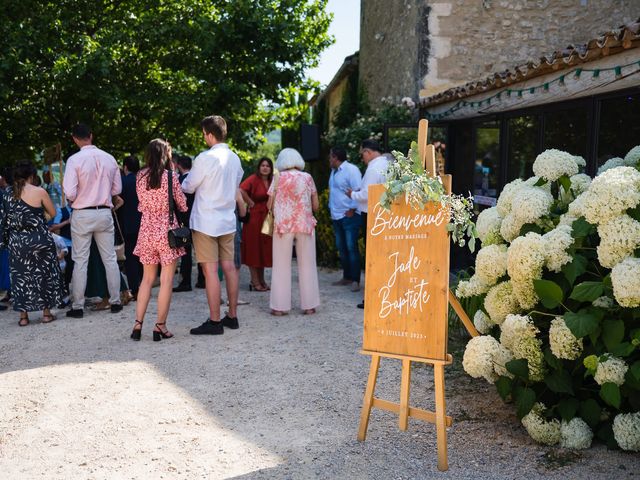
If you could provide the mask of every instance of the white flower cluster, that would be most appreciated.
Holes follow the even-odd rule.
[[[562,317],[556,317],[551,323],[549,331],[549,340],[551,351],[555,357],[560,359],[575,360],[581,356],[583,349],[583,340],[576,338],[566,324]]]
[[[553,197],[550,192],[542,188],[526,185],[521,185],[515,189],[511,199],[511,210],[502,222],[500,233],[505,240],[511,241],[518,236],[523,225],[536,222],[542,217],[548,214],[553,203]]]
[[[475,266],[475,274],[480,281],[492,286],[503,276],[507,273],[507,245],[489,245],[481,249],[477,254]]]
[[[574,156],[566,152],[555,149],[548,149],[537,156],[533,166],[533,171],[536,176],[541,177],[549,181],[555,181],[564,175],[571,177],[579,172],[579,168]]]
[[[485,298],[484,306],[492,322],[499,325],[505,320],[506,316],[512,313],[517,313],[521,310],[519,304],[513,293],[512,285],[511,281],[505,281],[496,285],[489,290]]]
[[[571,190],[576,197],[588,189],[592,181],[591,177],[588,174],[580,173],[570,177],[571,183]]]
[[[484,335],[485,334],[489,333],[491,329],[496,325],[490,318],[490,317],[481,310],[477,310],[475,314],[473,319],[473,323],[478,332]]]
[[[640,171],[630,167],[619,167],[608,170],[597,176],[592,182],[588,190],[584,193],[585,197],[583,201],[582,211],[586,219],[590,223],[598,225],[605,223],[622,214],[628,209],[637,206],[640,202]]]
[[[536,336],[540,331],[534,324],[530,317],[526,316],[512,314],[507,316],[501,327],[500,343],[512,353],[514,358],[528,360],[529,378],[534,381],[541,381],[544,377],[544,356],[541,348],[542,342]]]
[[[625,375],[628,369],[628,365],[621,359],[610,355],[606,360],[599,362],[594,377],[595,381],[600,385],[608,382],[613,383],[619,386],[623,385],[625,380]]]
[[[538,298],[533,286],[533,280],[541,278],[542,271],[546,258],[546,253],[545,249],[546,243],[540,235],[533,232],[529,232],[524,236],[516,238],[511,244],[508,249],[507,270],[512,282],[513,291],[522,309],[531,309],[536,305]]]
[[[640,244],[640,223],[628,215],[624,214],[614,218],[608,222],[598,226],[598,231],[601,241],[597,248],[598,258],[601,265],[607,268],[611,268],[628,256],[632,256],[634,251]]]
[[[629,257],[614,266],[611,272],[611,278],[615,300],[623,307],[635,307],[640,306],[640,258],[633,258]]]
[[[560,446],[565,448],[578,449],[585,449],[590,447],[593,437],[593,433],[592,431],[585,421],[578,417],[576,417],[568,422],[562,420],[560,427]]]
[[[415,107],[416,105],[414,101],[409,97],[403,97],[401,100],[401,104],[405,106],[410,109],[416,108]]]
[[[468,374],[474,378],[484,378],[491,383],[495,382],[500,375],[507,375],[505,363],[512,359],[510,353],[494,338],[490,336],[485,335],[472,338],[467,344],[463,358],[463,368]]]
[[[545,260],[547,268],[551,271],[560,273],[562,266],[572,261],[572,256],[566,250],[573,244],[574,240],[572,236],[572,227],[567,225],[560,225],[542,236],[545,243]]]
[[[625,165],[629,166],[633,166],[637,165],[640,160],[640,145],[634,147],[625,155],[624,159]]]
[[[517,191],[524,183],[521,179],[516,179],[511,182],[505,185],[497,201],[496,208],[499,216],[503,218],[507,216],[511,211],[511,204],[513,196]]]
[[[624,450],[639,452],[640,450],[640,412],[636,412],[634,413],[622,413],[615,416],[613,423],[613,429],[614,437],[620,448]]]
[[[611,169],[621,166],[625,166],[625,162],[623,158],[619,157],[614,157],[609,159],[601,166],[600,166],[597,172],[597,176],[604,172]]]
[[[481,241],[483,246],[494,244],[503,243],[504,241],[500,235],[500,227],[502,222],[502,218],[498,213],[497,207],[491,207],[484,210],[477,216],[476,227],[478,233],[478,237]]]
[[[586,166],[586,161],[584,158],[584,157],[578,155],[574,155],[574,160],[580,169],[585,168]]]
[[[548,421],[545,419],[543,415],[546,409],[544,404],[537,402],[530,412],[523,417],[521,421],[531,438],[540,443],[547,445],[555,445],[561,440],[560,426],[560,422],[555,419]]]
[[[605,309],[612,309],[616,306],[614,300],[609,297],[605,296],[601,296],[592,302],[592,306]]]
[[[466,298],[475,296],[483,294],[487,292],[492,285],[487,284],[482,281],[475,275],[468,280],[463,280],[459,282],[456,291],[456,296],[460,298]]]

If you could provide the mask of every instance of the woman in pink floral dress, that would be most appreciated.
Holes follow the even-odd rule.
[[[185,248],[172,249],[168,242],[168,231],[178,226],[177,218],[174,218],[174,224],[169,226],[169,176],[171,156],[171,148],[167,141],[156,139],[150,142],[145,151],[146,167],[137,174],[136,189],[139,200],[138,210],[142,213],[141,225],[136,246],[133,253],[139,257],[143,267],[143,277],[139,288],[136,307],[136,320],[131,336],[132,340],[140,340],[142,326],[151,294],[151,290],[157,274],[157,265],[161,265],[160,278],[160,286],[157,305],[157,320],[153,333],[153,340],[157,341],[174,336],[165,327],[169,309],[176,266],[178,258],[185,254]],[[175,210],[183,212],[187,211],[187,203],[176,174],[172,172],[171,184],[175,205]]]
[[[274,215],[273,258],[270,304],[272,315],[285,315],[291,308],[291,266],[293,245],[295,240],[300,296],[300,306],[305,314],[312,314],[319,305],[319,293],[318,278],[316,266],[315,231],[316,220],[313,216],[313,212],[317,211],[319,203],[316,187],[312,177],[307,173],[303,172],[304,162],[299,152],[290,148],[285,148],[279,154],[275,166],[280,172],[278,178],[274,178],[268,193],[270,197],[268,204]]]

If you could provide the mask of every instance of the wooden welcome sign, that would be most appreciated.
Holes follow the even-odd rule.
[[[478,335],[471,321],[449,289],[449,235],[447,229],[450,214],[437,203],[428,204],[423,210],[415,210],[402,199],[395,202],[389,211],[384,210],[378,202],[385,188],[381,185],[371,185],[368,192],[368,207],[364,329],[363,354],[371,355],[371,365],[362,407],[358,439],[365,441],[371,409],[375,407],[397,413],[401,430],[407,430],[409,416],[436,424],[438,459],[438,469],[448,470],[446,428],[452,424],[452,419],[445,414],[444,366],[452,363],[452,357],[447,352],[448,305],[452,306],[471,334]],[[434,365],[435,413],[409,406],[411,362],[420,362]],[[373,397],[381,356],[402,360],[400,402],[396,403]],[[420,157],[428,175],[436,176],[435,153],[433,145],[427,145],[427,119],[419,122],[418,144]],[[451,191],[451,175],[441,177],[447,193]]]

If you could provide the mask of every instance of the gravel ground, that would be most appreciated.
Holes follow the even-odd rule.
[[[128,339],[134,316],[133,305],[118,314],[88,312],[82,320],[62,318],[50,325],[43,325],[35,315],[30,326],[21,329],[13,312],[0,313],[0,479],[266,479],[344,479],[495,479],[640,478],[640,456],[597,446],[581,453],[536,445],[516,420],[512,406],[503,404],[492,386],[464,375],[460,365],[460,341],[451,347],[456,362],[447,369],[447,411],[454,419],[449,434],[449,472],[437,471],[435,426],[410,419],[408,432],[399,432],[395,414],[373,410],[366,442],[355,440],[370,358],[357,353],[361,345],[362,311],[354,308],[363,296],[344,287],[329,286],[340,274],[321,270],[322,305],[316,315],[306,316],[295,310],[285,318],[268,315],[268,293],[247,292],[248,276],[243,269],[241,298],[252,302],[239,308],[240,329],[217,337],[192,337],[187,330],[201,323],[208,314],[203,290],[175,294],[168,325],[176,337],[159,343],[151,342],[152,316],[145,322],[142,343]],[[416,365],[412,376],[411,405],[433,409],[433,386],[431,369]],[[397,401],[400,381],[400,361],[382,359],[376,396]]]

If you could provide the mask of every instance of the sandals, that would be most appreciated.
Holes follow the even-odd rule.
[[[312,309],[307,309],[303,310],[303,314],[308,315],[315,314],[316,312],[315,308],[310,308]]]
[[[249,291],[253,291],[264,292],[270,290],[269,288],[259,283],[258,284],[254,284],[252,281],[249,286]]]
[[[129,337],[135,341],[140,341],[141,337],[141,331],[143,323],[143,322],[140,321],[136,319],[135,321],[136,325],[135,324],[131,334]],[[135,328],[139,323],[140,327],[141,328]]]
[[[161,326],[167,325],[165,321],[164,323],[156,323],[155,326],[158,330],[153,329],[153,340],[154,342],[161,341],[163,338],[166,339],[170,338],[174,336],[172,333],[167,330],[162,331]]]
[[[18,324],[21,328],[22,327],[29,325],[30,322],[28,316],[21,316]]]
[[[90,308],[91,311],[98,311],[109,310],[111,307],[108,300],[106,301],[102,301],[96,304],[91,307]]]
[[[42,318],[42,322],[40,323],[50,323],[56,320],[57,318],[56,316],[50,313],[51,314],[43,315]]]
[[[276,310],[272,309],[270,312],[271,315],[276,316],[283,316],[288,315],[288,312]]]

